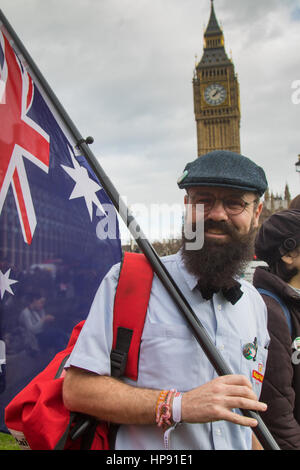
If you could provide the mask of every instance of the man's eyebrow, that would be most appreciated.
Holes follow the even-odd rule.
[[[192,193],[188,194],[191,196],[206,195],[212,195],[212,193],[208,191],[204,191],[198,190],[200,191],[195,192],[191,194]]]
[[[200,189],[192,193],[188,193],[188,195],[192,197],[199,196],[214,196],[215,198],[215,194],[214,194],[208,190],[203,191]],[[231,193],[226,193],[223,195],[221,195],[222,198],[231,197],[236,197],[241,198],[245,196],[247,194],[243,192],[232,192],[234,193],[229,192]]]

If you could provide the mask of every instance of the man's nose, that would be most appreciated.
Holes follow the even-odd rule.
[[[216,200],[215,203],[210,211],[207,216],[207,219],[216,220],[214,221],[228,220],[228,216],[226,212],[222,201],[220,200]]]

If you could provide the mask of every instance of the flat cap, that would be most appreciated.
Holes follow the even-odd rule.
[[[257,235],[255,242],[255,252],[258,258],[266,262],[271,265],[278,261],[280,258],[300,245],[300,210],[283,210],[270,216],[262,225]]]
[[[226,187],[248,191],[258,192],[261,197],[266,190],[268,186],[264,170],[248,158],[239,154],[230,151],[218,150],[209,153],[199,157],[195,160],[187,164],[182,175],[177,181],[177,183],[180,189],[196,186],[211,186]]]

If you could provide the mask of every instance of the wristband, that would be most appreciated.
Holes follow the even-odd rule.
[[[171,449],[170,448],[170,437],[173,431],[176,427],[181,421],[181,401],[183,393],[177,392],[174,395],[173,399],[172,408],[172,426],[166,429],[164,433],[164,448],[167,450]]]
[[[180,423],[181,421],[181,407],[182,393],[177,392],[174,397],[173,399],[172,410],[172,418],[174,423]]]

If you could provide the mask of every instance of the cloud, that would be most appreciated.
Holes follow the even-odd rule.
[[[166,203],[181,202],[183,194],[177,188],[176,181],[187,162],[196,158],[196,128],[193,111],[192,79],[196,53],[199,61],[202,54],[204,28],[209,20],[210,2],[205,0],[138,0],[47,0],[2,0],[1,7],[73,120],[84,136],[92,135],[96,141],[91,148],[121,194],[126,195],[129,200],[148,204],[161,201]],[[292,103],[292,82],[300,78],[300,71],[297,48],[300,41],[299,0],[214,0],[216,13],[224,31],[226,52],[232,55],[240,85],[242,118],[241,125],[242,152],[264,167],[272,190],[281,193],[287,181],[293,196],[300,192],[300,181],[295,169],[299,146],[299,122],[300,106]]]

